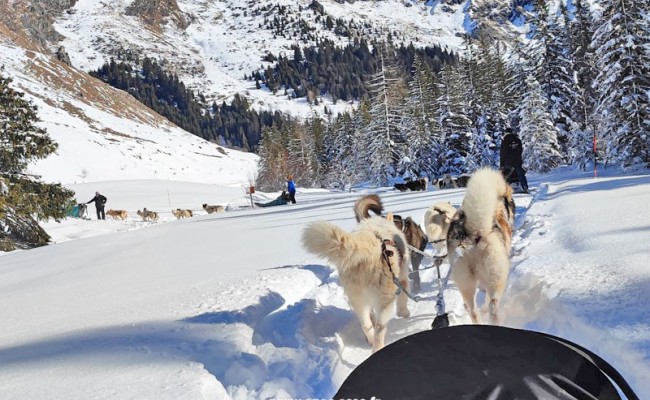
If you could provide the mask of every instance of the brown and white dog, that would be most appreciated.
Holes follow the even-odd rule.
[[[420,226],[408,216],[405,220],[399,215],[393,215],[393,221],[396,227],[404,233],[406,240],[409,245],[423,252],[426,247],[428,242],[427,236]],[[370,217],[369,211],[372,211],[375,215],[381,216],[383,211],[383,205],[379,196],[374,194],[364,196],[356,201],[354,211],[357,222]],[[421,282],[418,270],[424,256],[416,251],[410,250],[411,266],[414,272],[413,277],[413,292],[419,292],[421,287]]]
[[[184,218],[188,218],[193,217],[193,213],[191,210],[187,209],[181,210],[183,209],[177,208],[176,210],[172,210],[172,214],[178,219]]]
[[[394,226],[392,215],[390,214],[385,218],[376,216],[361,220],[353,232],[348,232],[337,226],[325,221],[313,222],[306,227],[302,236],[302,243],[306,250],[327,259],[336,266],[339,273],[339,281],[348,299],[350,306],[358,316],[367,339],[372,346],[373,353],[383,348],[387,325],[393,314],[393,304],[397,299],[397,316],[408,317],[410,313],[407,307],[407,298],[404,292],[396,296],[397,288],[392,277],[398,277],[404,287],[408,287],[408,270],[409,256],[405,246],[406,240],[403,233]]]
[[[486,305],[488,309],[490,324],[500,324],[499,305],[506,287],[510,266],[509,258],[514,221],[515,206],[512,196],[512,189],[505,181],[499,172],[491,169],[483,169],[478,171],[471,177],[462,205],[452,219],[447,238],[447,246],[451,269],[451,276],[463,297],[465,306],[474,324],[480,323],[480,318],[476,306],[476,292],[479,287],[486,291]]]
[[[203,204],[203,209],[209,214],[215,213],[224,212],[225,210],[224,206],[218,205],[213,205]]]
[[[110,209],[106,211],[106,214],[114,219],[118,219],[125,220],[129,217],[127,211],[123,210],[116,210]]]
[[[143,220],[143,221],[147,221],[156,222],[160,219],[157,212],[150,211],[146,209],[146,206],[142,211],[138,210],[137,215],[141,216]]]
[[[446,249],[447,234],[451,221],[457,209],[449,202],[440,202],[435,204],[425,212],[424,219],[424,224],[426,233],[429,243],[440,253]]]

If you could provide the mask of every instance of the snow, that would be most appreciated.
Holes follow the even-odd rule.
[[[3,75],[11,77],[13,86],[20,91],[37,107],[40,124],[59,145],[57,153],[31,166],[29,172],[42,176],[43,180],[69,183],[120,180],[160,179],[207,183],[239,188],[255,178],[254,173],[259,157],[254,154],[227,149],[204,140],[177,127],[139,103],[128,94],[111,88],[86,75],[65,66],[40,53],[28,52],[0,38],[0,63],[5,69]],[[60,78],[64,83],[56,82]]]
[[[69,184],[81,202],[89,200],[96,189],[108,197],[108,208],[124,208],[131,214],[127,221],[96,221],[90,206],[91,220],[74,219],[44,224],[56,243],[46,247],[6,254],[0,257],[0,382],[4,398],[129,399],[211,399],[330,398],[352,369],[370,355],[370,349],[338,283],[336,270],[300,247],[301,230],[311,221],[327,220],[351,230],[355,225],[351,204],[363,193],[378,192],[388,210],[422,221],[426,209],[440,200],[460,205],[464,189],[401,193],[389,188],[344,193],[298,187],[297,204],[257,209],[248,208],[249,197],[225,180],[207,183],[148,179]],[[641,398],[650,398],[650,309],[650,270],[646,261],[650,255],[647,238],[650,215],[650,174],[627,174],[611,167],[594,178],[591,173],[562,168],[546,175],[529,175],[533,196],[516,194],[517,214],[512,256],[512,270],[503,309],[506,325],[544,331],[576,341],[604,357],[622,373]],[[429,328],[434,315],[434,298],[437,291],[433,270],[422,271],[424,302],[409,302],[411,318],[390,320],[387,343]],[[453,281],[444,294],[452,324],[469,323]],[[160,223],[142,223],[133,212],[143,206],[164,213]],[[197,210],[194,218],[177,221],[168,213],[170,206]],[[208,215],[200,210],[201,203],[229,204],[229,212]],[[267,201],[279,193],[254,193],[254,200]]]
[[[142,56],[164,59],[173,62],[179,76],[190,88],[201,91],[209,101],[230,102],[236,93],[244,94],[256,108],[273,111],[278,110],[302,117],[308,117],[314,112],[324,114],[325,107],[337,114],[349,107],[346,102],[333,103],[325,97],[320,107],[312,107],[303,99],[299,101],[289,99],[281,89],[275,96],[268,90],[257,90],[253,81],[245,80],[244,76],[271,64],[261,59],[270,52],[276,55],[292,56],[291,45],[304,47],[310,44],[289,35],[294,23],[289,23],[285,31],[287,37],[274,35],[273,30],[259,27],[280,14],[274,6],[285,7],[288,18],[307,21],[321,39],[329,39],[342,46],[348,45],[350,38],[338,36],[323,26],[325,17],[317,23],[315,13],[308,7],[313,1],[265,0],[252,3],[241,0],[179,0],[175,2],[190,24],[185,30],[178,29],[172,22],[166,23],[161,33],[148,29],[135,17],[125,15],[124,11],[131,1],[123,0],[100,2],[93,0],[78,0],[70,11],[57,19],[53,25],[65,38],[61,43],[66,49],[74,66],[85,71],[96,69],[126,48]],[[382,37],[395,32],[394,42],[424,46],[438,45],[457,52],[462,44],[460,33],[464,33],[465,7],[460,5],[451,5],[446,12],[415,2],[408,2],[408,8],[403,0],[391,0],[353,4],[331,0],[321,0],[326,15],[349,22],[353,19],[358,26],[366,22],[370,28],[364,28],[364,36],[369,38]],[[267,6],[268,11],[255,11]]]

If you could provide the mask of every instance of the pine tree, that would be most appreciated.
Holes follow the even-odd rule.
[[[569,138],[568,151],[569,160],[584,169],[588,161],[593,159],[593,139],[596,129],[594,109],[596,105],[596,92],[592,85],[595,75],[593,50],[590,46],[593,34],[593,17],[590,10],[589,3],[585,4],[583,0],[576,0],[574,3],[575,9],[574,13],[575,17],[570,26],[570,36],[571,54],[573,55],[577,81],[578,91],[575,101],[574,119],[577,125]]]
[[[403,164],[405,169],[417,177],[423,173],[432,177],[440,167],[440,153],[442,145],[442,132],[436,116],[436,101],[439,96],[435,75],[424,63],[420,56],[416,55],[413,64],[413,76],[408,85],[408,95],[405,107],[405,112],[400,123],[400,131],[404,133],[404,137],[407,144]]]
[[[358,110],[352,115],[345,113],[338,116],[333,133],[334,137],[331,150],[332,157],[329,169],[329,179],[334,186],[343,190],[347,189],[351,189],[352,185],[366,178],[366,173],[367,161],[363,159],[364,152],[362,146],[363,139],[361,135],[362,131],[363,120],[368,117],[368,102],[362,102],[359,106]]]
[[[508,124],[508,115],[515,108],[508,96],[507,90],[508,84],[507,69],[501,53],[499,42],[494,42],[491,46],[485,38],[479,36],[477,58],[477,70],[475,82],[476,89],[479,100],[482,105],[483,113],[477,124],[476,134],[477,148],[479,152],[477,156],[479,165],[497,167],[498,163],[500,141]]]
[[[577,127],[575,122],[576,102],[580,95],[580,91],[575,80],[575,64],[570,45],[567,12],[566,8],[561,1],[558,13],[549,15],[546,23],[549,37],[547,43],[546,57],[545,80],[547,84],[546,92],[549,103],[549,111],[553,119],[558,132],[558,139],[561,146],[562,154],[567,154],[569,139]]]
[[[557,138],[557,132],[552,117],[548,111],[547,101],[540,84],[531,73],[527,79],[527,91],[520,109],[520,125],[519,134],[521,138],[523,146],[523,155],[524,165],[529,169],[539,172],[546,172],[560,165],[562,159]]]
[[[269,191],[280,190],[284,187],[284,179],[288,170],[287,138],[283,134],[278,126],[275,123],[273,126],[263,128],[259,151],[258,174],[257,183],[260,189]]]
[[[292,120],[284,124],[289,139],[287,151],[288,151],[287,169],[286,173],[291,175],[304,186],[314,186],[318,181],[318,165],[316,151],[316,144],[313,136],[309,131],[309,125],[300,123],[296,120]]]
[[[521,41],[516,40],[513,49],[513,53],[508,59],[506,65],[509,77],[508,76],[506,90],[509,107],[512,111],[509,116],[512,130],[518,131],[519,127],[519,109],[527,89],[526,79],[531,69],[530,62],[527,57],[525,46]]]
[[[458,68],[448,65],[442,70],[441,81],[441,95],[438,101],[440,114],[439,118],[444,138],[444,150],[442,170],[438,173],[447,173],[458,174],[467,172],[469,167],[468,162],[468,157],[474,144],[471,130],[472,122],[468,115],[466,94],[468,89],[467,84]]]
[[[596,54],[598,74],[595,79],[594,86],[600,92],[596,114],[606,116],[602,130],[607,133],[608,147],[613,155],[626,167],[632,165],[650,165],[650,91],[650,21],[647,16],[650,11],[647,1],[613,0],[606,0],[601,3],[603,10],[599,28],[595,31],[592,44]]]
[[[403,108],[405,93],[405,87],[403,79],[397,69],[392,53],[392,48],[382,52],[379,71],[369,79],[368,88],[370,95],[370,122],[363,130],[363,135],[367,144],[366,155],[369,162],[369,177],[372,184],[383,185],[388,183],[389,179],[397,174],[397,167],[403,157],[405,144],[400,127],[401,116],[404,112]]]
[[[50,236],[39,226],[38,222],[52,218],[58,221],[66,216],[66,211],[72,206],[74,193],[58,184],[41,183],[38,178],[25,173],[28,165],[37,160],[45,158],[57,149],[57,144],[52,140],[44,129],[36,126],[38,119],[36,107],[23,98],[23,94],[10,87],[11,80],[0,75],[0,185],[2,189],[0,193],[0,251],[14,250],[16,246],[42,246],[49,242]]]

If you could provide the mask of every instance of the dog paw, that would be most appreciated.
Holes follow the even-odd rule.
[[[402,310],[397,310],[397,316],[402,318],[406,318],[410,317],[410,311],[407,309],[400,309]]]

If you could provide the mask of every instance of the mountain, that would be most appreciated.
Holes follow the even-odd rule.
[[[127,179],[169,179],[240,186],[252,179],[257,163],[257,155],[227,149],[184,131],[140,103],[127,93],[115,89],[92,77],[83,71],[68,65],[49,54],[44,44],[53,31],[39,30],[42,36],[30,34],[28,30],[17,29],[4,18],[0,24],[0,73],[13,79],[13,85],[22,92],[37,106],[42,125],[59,145],[58,153],[31,166],[30,172],[41,176],[47,181],[58,181],[65,183]]]
[[[351,2],[328,0],[278,1],[274,0],[252,1],[238,0],[216,1],[206,0],[120,0],[108,1],[44,1],[42,7],[48,18],[42,19],[40,29],[28,28],[30,35],[49,44],[51,52],[62,44],[69,54],[72,65],[84,71],[97,69],[111,58],[119,58],[129,54],[165,59],[169,72],[174,73],[191,88],[203,92],[209,101],[229,101],[235,93],[243,93],[258,107],[288,111],[302,116],[310,112],[309,105],[303,101],[293,101],[282,95],[273,95],[266,90],[256,90],[254,81],[243,79],[254,71],[274,63],[262,59],[268,54],[292,56],[294,45],[304,46],[315,45],[319,40],[328,39],[345,46],[355,38],[385,39],[389,33],[396,43],[413,43],[419,47],[437,45],[456,52],[462,43],[461,35],[466,29],[466,5],[452,2],[432,2],[425,4],[408,0],[366,1]],[[35,9],[30,14],[37,20],[43,13]],[[340,104],[337,109],[344,109],[347,104]]]
[[[170,74],[174,74],[191,89],[204,94],[206,104],[229,102],[237,92],[245,96],[254,108],[305,116],[313,112],[324,113],[325,107],[337,113],[350,107],[346,101],[332,104],[325,97],[318,107],[312,106],[304,99],[291,99],[280,91],[274,94],[264,87],[256,89],[254,81],[244,77],[274,63],[262,60],[269,54],[291,58],[294,46],[310,46],[326,39],[343,46],[359,38],[384,40],[389,34],[395,43],[413,43],[417,46],[437,45],[452,52],[459,50],[467,16],[466,5],[450,2],[431,2],[424,4],[410,1],[352,2],[325,0],[278,1],[130,0],[103,2],[80,0],[48,0],[39,2],[0,0],[0,63],[4,74],[38,106],[43,125],[60,145],[58,154],[36,164],[31,171],[49,180],[75,182],[120,179],[124,177],[177,179],[210,182],[210,176],[226,173],[220,162],[233,157],[239,166],[232,179],[233,183],[250,180],[256,168],[257,157],[236,152],[193,137],[142,105],[124,92],[117,91],[86,74],[112,59],[128,59],[130,54],[157,59]]]

